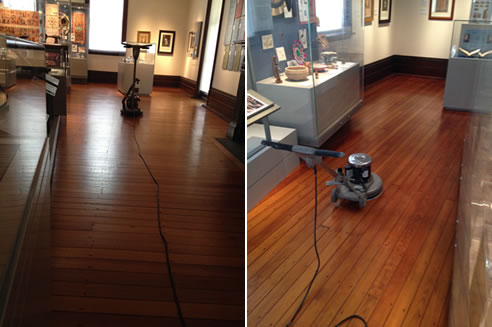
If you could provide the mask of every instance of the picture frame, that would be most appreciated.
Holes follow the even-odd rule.
[[[159,33],[158,52],[159,54],[168,55],[172,55],[174,51],[175,37],[176,31],[160,30]]]
[[[192,31],[190,32],[189,32],[187,48],[187,52],[191,54],[193,52],[195,40],[195,35],[193,31]]]
[[[298,0],[298,10],[299,24],[304,25],[302,24],[315,23],[317,22],[315,1],[314,0]],[[308,11],[308,6],[309,8],[309,14]]]
[[[454,12],[455,0],[429,0],[429,20],[452,20],[453,18]]]
[[[380,0],[379,3],[379,19],[378,17],[379,24],[389,24],[391,20],[391,18],[392,0]]]
[[[137,34],[137,42],[140,43],[150,43],[151,37],[151,32],[149,31],[138,31]]]
[[[364,22],[365,24],[369,24],[372,23],[374,16],[374,0],[364,0]]]
[[[198,21],[194,23],[194,32],[195,36],[194,41],[194,46],[192,54],[192,58],[195,59],[199,57],[200,51],[201,34],[203,23],[202,21]]]

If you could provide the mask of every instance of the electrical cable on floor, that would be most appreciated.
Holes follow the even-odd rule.
[[[320,267],[321,263],[319,254],[317,246],[317,238],[316,234],[317,228],[317,210],[318,205],[317,182],[317,170],[315,165],[313,169],[315,179],[315,188],[314,186],[315,194],[315,200],[314,211],[315,209],[314,218],[314,247],[317,259],[317,267],[315,272],[303,298],[294,314],[286,326],[288,327],[291,326],[302,307],[315,280],[318,274]],[[365,327],[367,327],[367,322],[363,318],[358,315],[351,315],[341,321],[334,326],[338,327],[350,320],[355,319],[361,320]]]
[[[154,176],[151,170],[142,154],[140,146],[136,137],[136,127],[133,123],[133,136],[138,149],[138,154],[144,164],[156,187],[157,216],[157,220],[159,231],[160,236],[162,241],[164,245],[168,272],[170,283],[172,289],[174,301],[176,305],[177,310],[179,319],[182,327],[187,327],[182,312],[180,305],[174,280],[170,261],[169,256],[168,243],[166,238],[162,230],[160,211],[160,188],[159,184],[157,180]]]

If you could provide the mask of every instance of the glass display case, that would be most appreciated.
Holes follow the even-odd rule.
[[[139,80],[139,95],[150,95],[152,92],[154,76],[154,72],[156,49],[156,44],[152,44],[148,50],[141,50],[138,59],[136,75]],[[118,89],[121,93],[125,94],[133,83],[134,65],[134,60],[131,48],[127,48],[124,56],[122,56],[120,61],[118,64]]]
[[[492,270],[490,264],[492,257],[492,128],[492,115],[488,113],[474,113],[471,118],[471,124],[464,145],[456,229],[456,237],[451,295],[449,320],[448,325],[452,327],[492,327]]]
[[[448,109],[472,111],[485,112],[491,111],[492,95],[490,91],[492,88],[492,22],[460,20],[455,20],[453,24],[453,31],[447,73],[444,100],[444,107]]]
[[[70,57],[71,65],[71,72],[72,80],[79,80],[83,82],[87,82],[88,76],[88,58],[89,18],[89,5],[88,0],[72,0],[72,27]]]
[[[270,1],[252,0],[247,3],[248,70],[248,87],[276,103],[282,108],[268,117],[271,125],[293,128],[297,131],[299,144],[319,147],[344,124],[362,103],[363,87],[363,15],[361,0],[350,1],[346,0],[331,1],[315,0],[278,0]]]
[[[67,91],[71,88],[71,74],[70,59],[72,32],[72,5],[71,0],[47,0],[39,4],[40,9],[44,18],[44,25],[42,26],[43,40],[46,47],[46,65],[51,71],[50,73],[63,81]]]
[[[17,64],[17,72],[24,77],[16,79],[16,86],[5,90],[0,90],[0,279],[0,326],[44,326],[49,325],[50,300],[49,283],[51,279],[50,272],[50,183],[54,160],[51,144],[55,144],[56,132],[48,133],[48,128],[57,119],[47,116],[46,93],[46,82],[36,74],[32,74],[38,58],[32,55],[34,51],[44,52],[44,48],[41,44],[0,34],[0,51],[13,55]]]

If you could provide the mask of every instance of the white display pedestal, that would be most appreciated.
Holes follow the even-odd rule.
[[[152,92],[154,76],[154,64],[138,63],[137,66],[137,72],[136,77],[140,80],[139,89],[139,95],[150,95]],[[129,63],[119,62],[118,65],[118,82],[117,86],[119,91],[124,94],[126,93],[133,82],[133,63]]]
[[[299,165],[299,159],[294,153],[285,151],[276,150],[269,147],[264,147],[247,159],[247,164],[248,173],[247,175],[248,197],[247,210],[250,210],[262,199],[292,171]],[[293,145],[297,145],[297,134],[295,129],[274,126],[270,126],[270,130],[272,141]],[[265,131],[263,125],[259,124],[254,124],[247,127],[248,143],[248,151],[255,148],[260,145],[261,140],[265,138]]]
[[[449,58],[443,106],[447,109],[466,111],[491,112],[492,98],[492,60],[473,58]]]
[[[269,120],[272,125],[289,127],[297,130],[300,144],[319,147],[345,123],[362,103],[361,97],[360,68],[358,64],[348,62],[344,64],[338,62],[339,69],[319,73],[319,79],[313,79],[310,75],[306,81],[289,81],[283,72],[281,76],[283,83],[277,84],[274,77],[267,78],[257,83],[257,91],[281,107],[281,110],[269,116]],[[315,86],[315,98],[313,94],[313,86]]]

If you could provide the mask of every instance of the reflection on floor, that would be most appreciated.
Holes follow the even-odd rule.
[[[155,88],[151,97],[142,97],[141,107],[145,114],[139,120],[120,117],[121,97],[114,85],[90,84],[86,86],[74,85],[69,100],[68,116],[61,130],[53,186],[53,282],[54,326],[179,326],[168,278],[163,248],[157,229],[154,185],[139,157],[133,135],[134,128],[144,156],[160,184],[162,216],[164,232],[168,239],[178,294],[188,326],[244,326],[244,172],[217,148],[215,138],[225,136],[227,124],[212,113],[202,108],[200,102],[189,98],[179,89]]]
[[[356,204],[343,203],[339,207],[330,202],[330,190],[323,184],[332,177],[321,169],[318,177],[319,209],[317,233],[322,265],[318,276],[294,326],[332,326],[345,317],[354,314],[362,315],[371,327],[447,326],[450,282],[452,267],[458,189],[463,141],[468,121],[468,113],[442,111],[444,81],[406,76],[393,76],[370,87],[365,93],[364,107],[323,147],[347,153],[366,152],[373,157],[372,169],[384,180],[384,191],[381,197],[368,203],[365,209],[359,210]],[[285,326],[297,307],[316,268],[316,262],[313,246],[314,177],[311,170],[302,164],[248,214],[248,326]],[[332,168],[344,166],[347,158],[324,160]],[[346,326],[360,326],[355,322]]]

